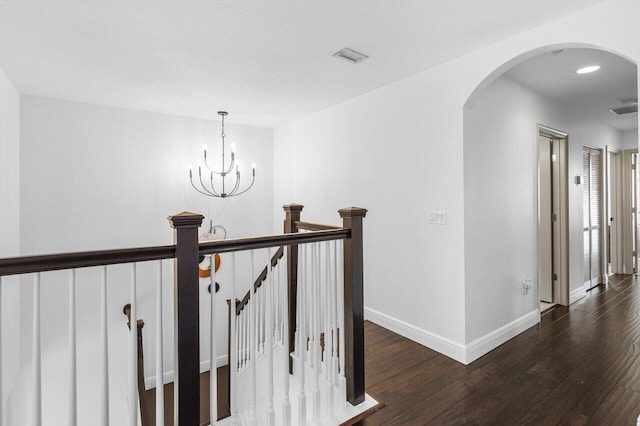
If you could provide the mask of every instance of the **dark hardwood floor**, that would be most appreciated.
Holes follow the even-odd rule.
[[[614,276],[609,285],[593,289],[588,296],[570,307],[558,307],[544,314],[540,323],[481,358],[466,366],[369,322],[365,324],[366,362],[366,391],[386,406],[357,424],[367,426],[375,425],[474,424],[507,425],[531,424],[552,425],[560,424],[573,425],[635,425],[640,411],[640,285],[636,276]]]

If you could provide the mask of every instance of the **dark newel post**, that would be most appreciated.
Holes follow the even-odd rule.
[[[365,400],[364,349],[364,311],[363,288],[363,241],[362,220],[367,213],[366,209],[352,207],[338,210],[343,222],[343,227],[351,230],[350,238],[344,240],[344,308],[345,372],[347,388],[347,400],[353,405],[359,404]]]
[[[288,354],[293,353],[295,346],[296,307],[297,299],[297,276],[298,254],[298,245],[291,245],[287,247],[287,266],[288,288],[288,313],[289,345]],[[285,234],[298,232],[297,226],[295,222],[299,222],[303,205],[295,204],[284,205],[283,207],[286,213],[284,224],[284,232]],[[289,372],[293,373],[293,360],[289,356]]]
[[[199,344],[199,319],[198,230],[204,217],[198,214],[183,212],[168,218],[174,231],[174,241],[176,248],[174,291],[174,332],[175,336],[174,369],[174,424],[182,426],[199,426],[200,409]]]

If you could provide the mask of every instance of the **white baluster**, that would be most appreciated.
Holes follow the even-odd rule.
[[[345,365],[345,352],[344,329],[344,279],[343,244],[337,244],[338,251],[337,262],[339,272],[337,275],[337,283],[336,287],[338,303],[337,304],[338,319],[339,339],[339,377],[338,381],[339,389],[339,394],[340,408],[346,403],[346,388]]]
[[[256,417],[256,355],[257,351],[256,340],[256,303],[253,285],[253,280],[255,276],[254,265],[254,251],[251,249],[250,256],[250,264],[251,277],[249,281],[249,292],[250,296],[248,306],[249,318],[248,316],[249,330],[249,361],[250,387],[249,391],[250,401],[249,416],[248,421],[250,426],[254,426],[257,424]]]
[[[325,279],[321,288],[323,294],[324,330],[323,373],[323,399],[324,403],[323,412],[329,416],[333,415],[334,390],[333,386],[334,382],[333,377],[333,366],[331,356],[333,352],[333,333],[334,335],[333,324],[332,292],[333,284],[332,263],[331,250],[331,242],[325,242]]]
[[[273,324],[272,311],[273,301],[272,292],[274,287],[273,272],[270,268],[270,261],[269,250],[266,250],[267,254],[268,283],[265,294],[266,316],[266,322],[265,326],[266,334],[265,338],[267,370],[267,426],[275,426],[275,414],[273,404],[273,390],[274,386],[273,361]]]
[[[321,338],[321,327],[320,306],[321,308],[320,291],[321,272],[320,263],[320,243],[313,243],[313,277],[312,282],[313,284],[311,305],[312,303],[313,327],[312,331],[313,335],[312,357],[314,378],[312,398],[313,404],[313,418],[320,422],[320,405],[321,405],[319,384],[320,374]]]
[[[284,378],[283,383],[283,389],[282,422],[283,426],[291,426],[291,410],[289,390],[290,383],[289,366],[290,355],[289,350],[289,342],[288,340],[289,332],[288,309],[287,284],[283,282],[281,289],[281,305],[282,313],[281,317],[282,321],[282,343],[285,355],[283,359],[284,362],[283,367]],[[280,270],[286,270],[286,266],[283,266],[278,269],[278,277],[281,278]],[[284,260],[285,256],[281,259]]]
[[[210,255],[210,262],[211,267],[210,278],[210,303],[211,307],[210,318],[210,424],[213,425],[217,423],[217,368],[216,329],[216,325],[215,316],[216,312],[215,301],[216,290],[215,277],[215,260],[214,255]]]
[[[33,379],[34,383],[33,390],[33,426],[41,426],[42,422],[42,393],[41,370],[41,350],[40,327],[40,273],[37,273],[34,278],[33,293],[33,340],[32,349]]]
[[[101,375],[102,388],[101,403],[101,426],[109,426],[109,380],[108,349],[108,332],[107,309],[107,267],[103,265],[101,276],[101,340],[102,344]]]
[[[297,332],[299,340],[296,346],[298,350],[300,385],[298,400],[298,424],[301,426],[306,426],[306,406],[305,383],[305,356],[306,352],[305,311],[306,305],[305,301],[306,273],[308,264],[307,259],[307,247],[301,244],[300,248],[299,263],[298,284],[297,289],[299,302],[297,308],[299,315],[299,323],[297,327]]]
[[[4,402],[3,383],[3,379],[2,350],[3,347],[2,342],[2,312],[4,311],[2,307],[2,288],[3,278],[4,277],[0,276],[0,426],[4,426],[4,412],[3,408]]]
[[[231,339],[230,346],[231,350],[229,355],[230,357],[229,361],[230,391],[230,411],[232,424],[236,424],[236,397],[237,399],[236,390],[237,364],[238,363],[237,334],[236,296],[235,252],[231,252],[231,297],[230,308],[231,312],[230,319],[230,333]]]
[[[246,341],[247,337],[246,328],[246,314],[248,311],[243,308],[240,313],[241,325],[241,353],[240,351],[241,357],[241,371],[243,371],[246,365]]]
[[[162,269],[162,260],[157,262],[158,267],[157,272],[156,295],[156,363],[155,367],[156,383],[156,426],[164,426],[164,393],[163,370],[163,296],[162,288],[163,284]]]
[[[71,426],[77,425],[77,360],[76,337],[76,270],[70,270],[69,285],[69,353],[69,399],[68,414],[69,418],[68,423]]]
[[[137,426],[138,420],[138,406],[137,383],[137,333],[136,286],[136,263],[131,264],[130,287],[131,308],[130,313],[131,318],[130,323],[129,350],[130,350],[129,367],[129,378],[128,382],[129,396],[129,422],[130,426]]]
[[[263,282],[260,282],[260,288],[255,292],[256,300],[256,308],[258,312],[257,317],[257,326],[258,348],[258,354],[264,354],[264,330],[265,320],[264,291]]]
[[[331,291],[330,307],[332,322],[331,326],[332,332],[332,347],[331,370],[332,374],[331,379],[333,385],[337,385],[338,365],[338,356],[337,352],[338,348],[337,312],[339,306],[337,296],[338,275],[340,271],[338,269],[338,251],[337,247],[338,241],[332,241],[333,255],[333,275],[329,286]]]
[[[272,272],[275,272],[275,285],[274,291],[275,297],[274,316],[274,320],[275,334],[274,338],[276,342],[280,342],[281,330],[280,320],[281,316],[281,300],[280,295],[281,289],[280,274],[281,264],[282,263],[278,262],[275,267],[275,271],[272,268]]]

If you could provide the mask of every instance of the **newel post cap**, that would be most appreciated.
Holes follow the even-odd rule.
[[[338,210],[339,213],[341,218],[342,218],[365,217],[368,210],[363,208],[353,206],[349,207],[348,207]]]
[[[303,208],[304,207],[302,204],[293,203],[289,204],[283,205],[283,209],[287,212],[300,212]]]
[[[171,227],[175,229],[179,228],[196,227],[200,227],[205,216],[190,212],[185,211],[168,217]]]

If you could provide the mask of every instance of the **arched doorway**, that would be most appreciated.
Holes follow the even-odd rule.
[[[586,294],[585,279],[584,218],[585,180],[582,148],[600,149],[602,153],[612,153],[613,162],[604,154],[600,166],[601,205],[595,208],[601,215],[600,235],[591,236],[599,250],[604,283],[608,271],[629,273],[628,268],[611,267],[607,259],[612,256],[609,244],[612,240],[609,227],[612,209],[606,197],[610,196],[608,172],[616,166],[616,153],[625,158],[638,144],[637,115],[615,115],[608,110],[620,106],[630,99],[637,99],[637,65],[619,55],[589,46],[557,45],[531,51],[506,63],[485,79],[467,100],[464,112],[464,154],[466,261],[473,266],[474,274],[468,278],[467,297],[472,298],[482,292],[507,292],[510,306],[523,306],[537,309],[541,298],[540,253],[540,171],[538,141],[540,126],[553,129],[567,135],[565,174],[562,186],[566,197],[566,267],[564,284],[556,283],[554,303],[570,304]],[[621,208],[617,220],[625,225],[615,230],[617,257],[629,257],[631,242],[631,192],[629,178],[618,187],[618,199],[612,203]],[[578,68],[599,63],[602,69],[592,74],[576,74]],[[483,288],[472,284],[492,281],[510,284],[499,288]],[[504,309],[504,297],[500,297],[502,305],[491,306],[490,296],[482,296],[490,309]],[[590,222],[590,232],[599,227]],[[615,173],[624,174],[621,165]]]

